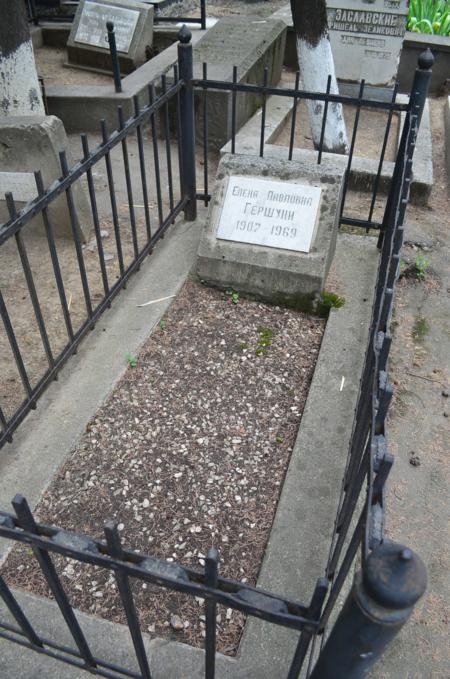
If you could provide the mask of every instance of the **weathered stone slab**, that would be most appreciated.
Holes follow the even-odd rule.
[[[153,27],[153,7],[147,4],[125,0],[81,0],[76,13],[67,45],[68,63],[73,66],[93,68],[102,71],[112,71],[106,24],[109,20],[114,23],[117,48],[121,72],[129,73],[137,67],[145,62],[147,49],[152,45]]]
[[[194,48],[194,77],[202,78],[203,62],[208,64],[208,79],[232,81],[233,75],[233,66],[237,66],[237,80],[241,83],[263,83],[264,67],[268,67],[268,83],[273,86],[279,83],[283,62],[286,34],[286,26],[283,21],[275,19],[264,19],[249,16],[243,21],[241,17],[225,17],[220,19],[202,38]],[[219,149],[231,138],[232,102],[231,92],[210,90],[208,94],[208,137],[211,148]],[[238,93],[236,100],[236,131],[240,128],[253,114],[261,104],[261,96],[247,93]],[[202,95],[195,98],[198,109],[196,118],[197,124],[197,136],[200,141],[203,135],[203,116]]]
[[[343,170],[333,166],[322,167],[293,161],[262,159],[256,156],[225,155],[220,162],[205,229],[199,247],[196,266],[196,275],[210,284],[227,287],[277,303],[282,303],[306,308],[322,290],[334,254],[340,211]]]
[[[337,77],[341,80],[353,82],[364,79],[368,85],[389,86],[393,84],[396,78],[402,43],[406,29],[407,4],[406,0],[328,0],[327,6],[329,31]]]
[[[4,196],[8,192],[12,193],[16,201],[25,203],[36,198],[36,184],[34,174],[27,172],[7,172],[0,171],[0,196]]]
[[[59,160],[59,153],[65,149],[70,167],[71,163],[68,140],[63,125],[59,119],[54,116],[34,116],[28,117],[0,118],[0,225],[10,220],[4,196],[7,191],[12,193],[19,210],[30,201],[36,198],[38,194],[34,178],[34,172],[40,169],[45,189],[62,176]],[[56,236],[72,238],[73,234],[65,195],[61,195],[49,205],[48,214]],[[78,181],[72,186],[72,195],[78,219],[77,227],[82,241],[86,240],[90,227],[90,213],[84,186]],[[30,224],[31,228],[43,230],[42,218],[38,215]]]

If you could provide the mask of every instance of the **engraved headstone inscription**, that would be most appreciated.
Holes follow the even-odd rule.
[[[325,168],[304,163],[251,156],[224,155],[220,161],[205,228],[198,249],[196,271],[199,278],[210,284],[233,289],[274,302],[290,303],[303,307],[322,290],[334,253],[339,221],[343,170],[330,165]]]
[[[85,3],[84,9],[75,36],[75,41],[79,43],[84,43],[98,47],[108,48],[108,38],[106,26],[107,21],[112,21],[114,25],[116,40],[117,51],[128,53],[139,16],[139,12],[133,9],[128,9],[121,7],[106,6],[97,2],[90,1]]]
[[[85,67],[101,71],[111,71],[111,62],[106,24],[113,21],[121,73],[128,73],[146,61],[146,50],[151,46],[153,37],[153,6],[129,0],[80,0],[67,45],[68,63],[72,66]]]
[[[217,238],[309,253],[316,224],[321,192],[319,187],[238,176],[230,176],[217,232]]]
[[[328,23],[330,37],[337,77],[342,81],[357,82],[364,78],[367,85],[390,87],[395,82],[403,39],[406,30],[407,0],[327,0]]]

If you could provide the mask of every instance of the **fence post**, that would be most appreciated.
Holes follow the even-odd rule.
[[[39,26],[39,19],[34,0],[28,0],[28,7],[29,17],[33,22],[35,26]]]
[[[422,116],[428,93],[429,86],[432,75],[432,67],[434,63],[434,58],[431,50],[428,48],[419,55],[418,62],[410,92],[409,109],[403,128],[390,188],[385,210],[378,246],[381,247],[381,243],[383,239],[383,235],[386,230],[388,225],[393,218],[393,212],[396,208],[401,189],[400,183],[403,171],[402,165],[404,157],[408,150],[406,147],[408,134],[408,117],[413,114],[417,115],[417,127],[419,129]],[[412,154],[410,160],[412,166]]]
[[[201,12],[201,26],[202,30],[206,30],[206,0],[201,0],[201,4],[200,8]]]
[[[111,57],[112,67],[116,92],[122,92],[121,79],[120,69],[118,57],[114,28],[114,24],[112,21],[108,21],[106,25],[108,33],[108,38],[109,46]]]
[[[197,215],[196,192],[195,140],[195,127],[194,94],[192,85],[193,71],[193,59],[191,39],[191,33],[184,24],[178,34],[178,53],[179,75],[183,83],[180,93],[180,109],[179,114],[180,118],[181,136],[180,142],[181,148],[181,181],[182,195],[189,200],[184,212],[186,221],[194,221]]]
[[[341,612],[319,657],[312,673],[309,679],[361,679],[366,676],[381,656],[385,649],[411,615],[414,605],[426,590],[426,569],[420,558],[412,551],[398,544],[386,542],[375,549],[368,558],[364,569],[356,574],[354,583]]]

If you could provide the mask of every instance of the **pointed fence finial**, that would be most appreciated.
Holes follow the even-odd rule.
[[[183,24],[178,34],[178,39],[182,44],[186,44],[190,43],[192,36],[192,35],[191,31],[187,28],[186,24]]]
[[[435,59],[431,50],[428,46],[427,49],[422,52],[419,56],[418,61],[418,65],[420,69],[425,70],[429,70],[433,67]]]

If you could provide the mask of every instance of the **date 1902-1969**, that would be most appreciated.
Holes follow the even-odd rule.
[[[271,235],[278,236],[286,238],[295,238],[297,234],[297,229],[293,227],[277,225],[273,225],[270,231]],[[238,220],[235,227],[237,230],[255,233],[261,228],[261,223],[253,221],[242,220]]]

